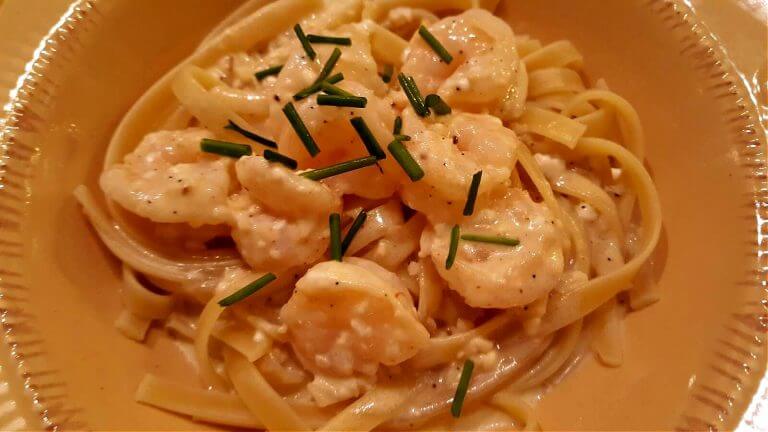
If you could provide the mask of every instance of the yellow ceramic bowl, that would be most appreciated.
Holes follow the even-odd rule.
[[[605,79],[637,108],[647,133],[648,164],[658,186],[664,212],[664,233],[658,252],[658,277],[665,293],[662,302],[628,317],[625,365],[614,370],[600,366],[589,356],[542,401],[541,424],[552,430],[649,430],[733,428],[749,402],[765,366],[764,286],[767,280],[763,221],[768,215],[764,136],[748,93],[717,46],[684,6],[671,0],[516,0],[504,2],[500,12],[518,33],[529,33],[543,40],[571,39],[585,56],[589,76]],[[182,354],[171,341],[153,333],[145,346],[121,337],[112,325],[119,308],[119,267],[91,230],[70,192],[82,182],[94,187],[108,140],[123,114],[152,83],[193,49],[212,26],[239,2],[232,0],[82,0],[44,43],[16,93],[0,141],[0,302],[6,334],[0,356],[14,360],[2,371],[18,410],[0,414],[3,429],[14,426],[110,429],[199,429],[200,424],[133,402],[135,387],[146,371],[185,380],[191,372],[179,368]]]

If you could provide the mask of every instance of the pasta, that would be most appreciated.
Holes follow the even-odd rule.
[[[661,299],[649,261],[661,230],[661,211],[653,182],[644,166],[644,138],[640,119],[630,103],[609,89],[604,80],[590,81],[582,70],[584,58],[570,41],[543,42],[515,32],[492,13],[498,2],[482,0],[250,0],[218,25],[194,52],[148,90],[126,114],[111,140],[99,184],[104,198],[82,185],[74,193],[99,237],[122,264],[124,309],[114,323],[126,337],[142,342],[149,332],[164,331],[190,347],[199,375],[198,385],[176,383],[148,373],[138,387],[136,401],[205,422],[250,429],[293,430],[540,429],[535,403],[586,349],[608,367],[620,367],[624,358],[624,316]]]

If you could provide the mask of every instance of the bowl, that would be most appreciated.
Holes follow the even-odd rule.
[[[656,252],[656,275],[664,299],[651,307],[628,316],[625,361],[621,368],[605,368],[588,355],[543,399],[537,411],[544,428],[554,430],[669,430],[732,429],[738,424],[765,370],[766,295],[768,192],[765,161],[765,136],[752,95],[715,39],[684,3],[671,0],[580,0],[504,0],[497,12],[519,33],[528,33],[546,42],[569,38],[584,55],[587,75],[604,79],[637,108],[646,131],[647,165],[656,182],[662,202],[664,225],[662,240]],[[152,2],[129,0],[83,0],[75,2],[38,50],[14,93],[0,137],[0,304],[5,335],[0,346],[5,394],[13,407],[0,415],[2,428],[123,429],[198,429],[200,424],[135,402],[132,395],[146,371],[178,380],[189,380],[193,374],[177,344],[154,331],[143,346],[122,337],[112,325],[120,308],[118,262],[101,245],[71,194],[79,183],[95,188],[109,138],[123,115],[147,88],[193,50],[214,25],[237,5],[239,1],[171,0]]]

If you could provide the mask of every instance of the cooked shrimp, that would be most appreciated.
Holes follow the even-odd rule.
[[[394,112],[385,98],[375,97],[372,91],[358,83],[346,80],[339,83],[340,87],[349,92],[369,99],[365,109],[318,106],[314,96],[296,103],[297,111],[320,149],[320,153],[313,158],[309,154],[292,127],[281,113],[279,117],[278,140],[281,152],[297,160],[301,168],[316,168],[370,155],[350,121],[353,117],[362,117],[383,149],[392,139],[391,129],[395,118]],[[377,166],[372,166],[327,179],[322,181],[334,190],[342,194],[352,194],[367,198],[379,199],[391,196],[396,189],[396,182],[384,175]]]
[[[277,272],[297,266],[311,265],[323,255],[328,245],[328,217],[330,213],[340,211],[340,201],[337,195],[321,183],[304,178],[278,164],[271,164],[260,156],[242,157],[236,164],[236,175],[245,190],[232,196],[230,200],[233,228],[232,235],[242,256],[250,266],[257,270]]]
[[[227,199],[233,183],[230,174],[232,160],[200,152],[201,138],[211,138],[212,134],[206,130],[192,128],[184,130],[155,132],[147,135],[133,152],[127,155],[123,161],[106,169],[100,179],[100,185],[107,196],[129,211],[155,222],[166,223],[188,223],[193,226],[224,223],[228,218]]]
[[[420,25],[430,25],[438,20],[437,16],[425,9],[406,7],[397,7],[390,10],[381,24],[386,28],[405,39],[410,39]]]
[[[436,93],[453,107],[476,112],[484,110],[498,111],[509,90],[516,84],[517,70],[521,66],[515,47],[514,33],[506,22],[481,9],[471,9],[459,15],[445,18],[430,26],[429,30],[454,58],[450,64],[446,64],[424,40],[417,34],[412,38],[402,70],[406,75],[412,75],[423,94]]]
[[[517,246],[512,246],[466,241],[460,241],[455,261],[451,269],[447,270],[445,264],[449,249],[452,225],[440,223],[422,237],[422,253],[430,254],[439,273],[448,283],[450,288],[460,294],[469,306],[484,308],[506,308],[526,305],[545,295],[557,285],[564,268],[564,261],[561,242],[561,234],[554,217],[545,205],[533,202],[526,192],[520,189],[513,189],[488,208],[477,211],[461,225],[462,233],[515,238],[521,243]]]
[[[323,31],[324,34],[351,38],[351,46],[313,45],[317,55],[315,60],[310,60],[307,56],[296,38],[292,35],[278,51],[287,53],[283,67],[277,79],[264,80],[263,84],[265,89],[279,96],[282,103],[290,101],[295,94],[313,83],[335,48],[340,48],[341,56],[333,69],[333,73],[343,73],[345,81],[355,81],[381,97],[386,91],[386,84],[376,75],[377,65],[371,53],[370,40],[370,31],[364,24],[349,24],[340,27],[332,32]],[[282,104],[275,105],[281,108]]]
[[[429,334],[417,318],[416,312],[409,294],[396,275],[367,260],[350,258],[342,262],[325,262],[315,265],[298,281],[293,295],[281,311],[281,318],[288,326],[292,345],[306,367],[316,372],[342,376],[350,376],[357,372],[367,375],[374,375],[380,364],[391,366],[401,363],[414,355],[428,343]]]
[[[404,132],[411,136],[411,140],[403,143],[424,170],[425,175],[419,182],[413,182],[406,178],[402,181],[402,199],[408,206],[426,214],[431,221],[449,220],[461,214],[473,175],[479,171],[483,171],[478,197],[481,202],[494,190],[507,185],[516,161],[516,147],[520,145],[515,133],[503,126],[500,120],[489,115],[467,114],[457,114],[427,125],[408,108],[404,113]],[[386,172],[401,169],[382,163]]]
[[[335,47],[330,45],[316,45],[317,59],[313,61],[308,59],[295,37],[288,43],[294,45],[277,79],[263,81],[264,92],[272,98],[270,121],[265,126],[265,130],[270,130],[279,144],[280,152],[294,158],[302,169],[322,167],[356,158],[369,156],[366,148],[350,122],[353,117],[362,117],[383,148],[392,138],[391,131],[395,116],[389,98],[385,96],[386,86],[376,73],[377,66],[370,49],[369,31],[363,24],[343,25],[331,33],[335,36],[350,37],[352,45],[339,47],[342,53],[331,74],[343,73],[345,80],[335,85],[355,95],[365,97],[369,100],[366,108],[342,108],[330,106],[318,106],[315,94],[298,101],[293,100],[294,95],[312,84]],[[322,181],[341,194],[353,194],[368,198],[378,199],[391,196],[395,189],[395,183],[382,174],[378,168],[373,166]],[[318,155],[311,157],[291,125],[280,111],[288,101],[293,103],[320,150]]]

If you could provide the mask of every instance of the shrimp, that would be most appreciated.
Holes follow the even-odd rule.
[[[367,149],[350,121],[357,116],[362,118],[382,148],[392,139],[391,129],[395,118],[394,112],[386,100],[375,96],[372,91],[358,83],[346,80],[338,85],[345,90],[358,96],[366,97],[368,101],[365,109],[359,109],[317,105],[316,98],[312,96],[296,104],[297,111],[320,149],[320,153],[312,158],[291,126],[282,114],[278,117],[280,121],[278,139],[281,152],[297,160],[300,168],[318,168],[353,159],[370,156]],[[352,194],[366,198],[379,199],[391,196],[395,191],[397,182],[384,175],[378,166],[371,166],[324,180],[325,184],[341,194]]]
[[[405,39],[409,39],[416,31],[420,25],[430,25],[438,20],[437,16],[425,9],[406,7],[395,7],[388,12],[385,19],[381,22],[382,26]]]
[[[553,215],[544,204],[536,203],[521,189],[510,189],[503,198],[498,199],[493,206],[477,211],[460,225],[462,234],[473,234],[514,238],[520,241],[518,246],[499,245],[461,240],[452,269],[446,269],[446,260],[449,249],[452,226],[448,224],[436,224],[432,230],[426,230],[421,240],[422,254],[430,254],[440,275],[448,282],[449,288],[460,294],[468,305],[480,308],[507,308],[526,305],[546,295],[557,285],[564,270],[564,260],[561,241],[562,235]]]
[[[459,15],[445,18],[430,26],[429,30],[454,58],[450,64],[446,64],[426,42],[417,34],[413,36],[409,46],[402,70],[406,75],[412,75],[423,94],[436,93],[453,107],[475,112],[489,109],[493,112],[500,111],[507,94],[517,84],[517,71],[521,66],[515,46],[514,35],[509,25],[486,10],[472,9]]]
[[[402,177],[402,199],[410,207],[422,212],[433,222],[440,220],[446,221],[460,217],[473,175],[478,171],[483,170],[477,201],[481,204],[491,192],[508,185],[510,176],[516,162],[516,148],[520,144],[514,132],[504,127],[498,119],[489,115],[469,114],[456,114],[434,123],[426,124],[409,109],[404,112],[404,131],[412,139],[403,143],[425,172],[425,176],[417,183]],[[387,173],[401,168],[381,163]]]
[[[299,266],[308,266],[320,259],[325,252],[328,244],[328,217],[331,213],[340,211],[341,203],[337,195],[321,183],[304,178],[278,164],[271,164],[258,155],[240,158],[235,166],[237,177],[244,189],[230,198],[229,205],[232,215],[232,235],[243,258],[254,270],[277,272]]]
[[[345,80],[357,82],[380,96],[386,93],[387,87],[377,74],[377,64],[371,52],[370,39],[370,30],[363,24],[346,24],[332,31],[322,30],[323,34],[350,38],[352,43],[348,46],[320,45],[313,45],[317,55],[315,60],[309,59],[295,37],[288,42],[289,53],[277,80],[271,81],[271,87],[283,100],[288,101],[296,93],[312,84],[335,48],[340,49],[341,55],[331,73],[343,73]]]
[[[154,222],[165,223],[187,223],[195,227],[207,224],[216,225],[228,220],[227,199],[233,184],[230,174],[232,160],[201,152],[199,147],[201,139],[213,137],[211,133],[203,129],[190,128],[185,130],[155,132],[147,135],[133,152],[127,155],[123,161],[106,169],[100,179],[100,185],[107,197],[129,211]]]
[[[265,82],[264,92],[272,95],[271,115],[264,127],[272,133],[279,145],[280,152],[296,160],[301,169],[316,168],[370,155],[350,121],[355,117],[361,117],[383,148],[392,138],[391,132],[395,117],[395,113],[386,94],[386,86],[376,73],[377,66],[370,50],[369,31],[364,25],[345,25],[332,32],[334,36],[347,36],[353,41],[350,47],[339,47],[342,53],[331,74],[343,73],[344,79],[337,86],[355,95],[367,98],[367,106],[362,109],[317,105],[316,94],[297,101],[293,99],[296,94],[312,85],[334,47],[330,45],[316,45],[317,60],[309,60],[297,41],[289,42],[296,45],[293,52],[287,59],[277,79]],[[322,182],[341,194],[352,194],[367,198],[379,199],[391,196],[395,191],[396,183],[382,174],[378,167],[372,166],[327,179]],[[287,102],[292,102],[320,150],[319,154],[312,158],[281,110]]]
[[[428,343],[429,333],[419,321],[410,295],[395,274],[370,261],[357,258],[348,258],[343,262],[323,262],[312,267],[297,283],[293,296],[283,307],[280,314],[281,320],[288,325],[291,343],[294,350],[307,368],[317,373],[339,376],[351,376],[357,372],[370,376],[375,375],[380,364],[391,366],[399,364],[413,356]]]

